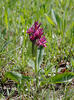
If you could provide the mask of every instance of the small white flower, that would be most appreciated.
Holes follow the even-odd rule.
[[[24,29],[22,31],[24,34]]]

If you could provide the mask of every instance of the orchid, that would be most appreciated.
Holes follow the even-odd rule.
[[[46,47],[46,44],[44,43],[47,43],[45,36],[41,37],[39,40],[38,39],[36,44],[40,47],[40,46],[45,47]]]
[[[43,32],[43,28],[40,27],[41,26],[41,23],[39,25],[38,22],[35,22],[34,25],[32,25],[32,27],[27,30],[27,34],[29,34],[29,37],[32,42],[35,43],[37,46],[39,46],[39,47],[42,46],[42,47],[46,47],[46,44],[45,43],[47,42],[45,36],[43,36],[43,34],[44,32]],[[43,37],[42,36],[43,36]],[[35,42],[36,42],[36,43]]]
[[[35,22],[33,26],[32,24],[32,27],[27,30],[27,32],[29,35],[29,37],[31,41],[35,41],[37,39],[41,38],[41,37],[44,32],[43,33],[43,28],[40,28],[41,24],[42,23],[38,24],[38,22]]]

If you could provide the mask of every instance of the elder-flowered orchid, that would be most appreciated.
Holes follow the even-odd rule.
[[[32,24],[32,27],[27,30],[27,34],[29,34],[29,37],[31,41],[35,44],[40,47],[41,46],[42,47],[46,47],[46,41],[47,43],[45,36],[43,36],[43,32],[44,34],[43,30],[44,29],[39,26],[41,26],[41,22],[39,25],[38,22],[35,22],[33,26]]]
[[[31,41],[35,41],[37,39],[41,38],[41,37],[43,33],[43,28],[40,28],[41,22],[39,25],[38,22],[35,22],[33,26],[32,24],[32,27],[27,30],[27,32],[29,35]]]
[[[46,47],[46,43],[47,43],[45,36],[41,37],[41,38],[37,40],[36,44],[40,47],[41,46],[42,47]]]

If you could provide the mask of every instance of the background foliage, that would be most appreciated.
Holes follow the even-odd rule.
[[[59,65],[60,62],[63,61],[66,63],[66,67],[73,72],[74,70],[74,29],[74,12],[73,14],[74,8],[74,0],[1,0],[0,3],[0,75],[6,75],[4,74],[8,71],[17,71],[21,73],[27,71],[29,74],[30,75],[31,73],[34,74],[34,64],[31,58],[32,58],[32,45],[27,34],[26,33],[27,29],[35,22],[33,21],[38,21],[42,23],[42,27],[44,28],[44,33],[47,39],[47,47],[45,48],[44,57],[43,55],[44,63],[44,67],[42,64],[42,70],[39,72],[41,73],[40,76],[44,78],[50,73],[53,75],[56,71],[57,72]],[[49,93],[49,89],[48,91],[47,89],[45,95],[48,95]],[[54,68],[56,65],[56,69],[54,73]],[[4,77],[2,77],[3,79],[3,81],[5,81]],[[30,87],[28,84],[30,83],[27,83],[28,87]],[[46,94],[47,92],[48,94]],[[65,98],[64,100],[66,100]],[[68,63],[70,64],[67,64]]]

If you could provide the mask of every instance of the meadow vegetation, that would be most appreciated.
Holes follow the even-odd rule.
[[[74,48],[74,0],[0,0],[0,100],[74,100]],[[35,30],[29,29],[33,27],[33,28]],[[35,36],[33,39],[33,34],[35,34]],[[40,33],[35,33],[37,31]],[[40,25],[41,26],[37,26],[35,25]],[[41,37],[44,36],[43,38]]]

